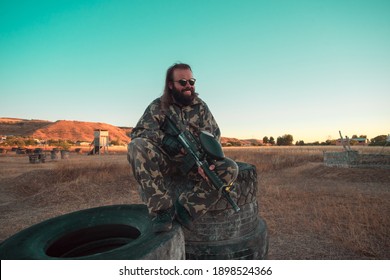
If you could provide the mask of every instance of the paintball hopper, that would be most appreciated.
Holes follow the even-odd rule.
[[[200,134],[199,139],[200,139],[200,143],[203,149],[207,154],[210,157],[215,160],[223,160],[225,157],[224,152],[223,154],[222,148],[220,144],[212,134],[206,131],[202,131]]]

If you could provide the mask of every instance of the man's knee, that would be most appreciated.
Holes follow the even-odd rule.
[[[136,160],[142,158],[146,158],[150,156],[150,152],[148,151],[154,150],[156,149],[153,143],[149,140],[145,138],[134,138],[136,139],[132,139],[132,140],[128,145],[127,160],[128,158],[129,163],[133,163]]]
[[[129,143],[127,157],[129,162],[133,169],[134,173],[142,171],[152,172],[156,173],[156,172],[164,174],[170,170],[170,163],[167,157],[155,143],[145,138],[135,138]]]

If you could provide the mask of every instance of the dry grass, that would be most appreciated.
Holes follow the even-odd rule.
[[[388,259],[390,255],[390,170],[378,169],[354,169],[325,167],[322,163],[324,148],[317,149],[313,148],[262,148],[260,149],[238,149],[227,150],[226,154],[235,160],[249,162],[257,166],[260,188],[259,192],[260,214],[268,223],[270,234],[270,259]],[[375,153],[377,149],[365,149],[360,152]]]
[[[381,169],[349,169],[325,167],[322,163],[323,157],[323,148],[295,148],[233,148],[225,149],[226,155],[236,160],[254,164],[258,170],[260,214],[268,223],[270,238],[269,259],[388,259],[390,255],[389,231],[390,227],[390,171]],[[81,209],[105,205],[125,203],[140,203],[136,184],[132,176],[125,154],[94,156],[77,155],[72,153],[69,160],[51,161],[41,164],[29,164],[27,156],[0,155],[0,241],[26,227],[51,217]],[[370,152],[366,149],[362,152]]]
[[[4,239],[23,228],[52,217],[78,210],[105,205],[136,203],[140,202],[136,185],[131,175],[130,168],[124,155],[89,156],[72,154],[69,160],[55,161],[48,161],[43,164],[30,164],[27,157],[4,157],[0,157],[0,194],[0,210],[1,214],[0,227],[0,240]]]

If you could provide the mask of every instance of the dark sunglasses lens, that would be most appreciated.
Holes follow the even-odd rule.
[[[192,87],[195,83],[195,79],[190,79],[189,82],[189,83]]]
[[[187,82],[187,80],[183,79],[178,81],[181,86],[186,86]]]

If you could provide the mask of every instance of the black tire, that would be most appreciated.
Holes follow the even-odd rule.
[[[88,209],[67,214],[50,219],[30,227],[12,236],[0,244],[0,259],[24,260],[31,259],[72,259],[101,260],[125,260],[148,259],[184,259],[184,237],[180,226],[175,223],[172,231],[156,234],[151,231],[152,224],[145,205],[114,205]]]
[[[258,211],[257,202],[251,202],[240,206],[241,210],[237,213],[232,209],[220,210],[210,210],[194,222],[194,226],[192,230],[188,230],[187,228],[183,228],[183,230],[186,242],[198,241],[202,242],[203,241],[218,241],[238,238],[252,232],[256,227],[259,218],[258,215]]]
[[[236,180],[234,184],[234,192],[236,192],[237,198],[235,198],[237,205],[241,206],[252,203],[252,202],[257,203],[257,198],[258,184],[256,167],[250,164],[241,162],[236,162],[239,168],[239,172]],[[231,205],[222,197],[210,210],[212,211],[232,209]]]
[[[268,236],[266,222],[260,218],[258,220],[257,227],[250,233],[237,238],[218,241],[208,241],[204,242],[190,241],[186,240],[186,259],[199,260],[255,260],[266,259],[268,252]]]
[[[235,192],[237,197],[235,199],[241,209],[237,214],[223,197],[201,217],[194,222],[194,228],[190,231],[184,228],[185,240],[190,242],[195,241],[215,241],[233,239],[249,234],[256,228],[258,221],[258,204],[256,195],[258,186],[257,183],[257,174],[254,166],[246,163],[237,162],[239,169],[238,177],[235,183]]]
[[[257,198],[258,184],[256,167],[250,164],[241,162],[237,162],[239,169],[238,177],[235,183],[235,188],[233,198],[241,209],[237,214],[223,197],[203,215],[195,221],[192,230],[183,228],[185,238],[186,250],[186,259],[263,259],[267,257],[268,247],[267,227],[265,222],[258,215],[258,205]],[[181,192],[190,190],[193,186],[183,178],[171,178],[171,186],[178,196]]]

